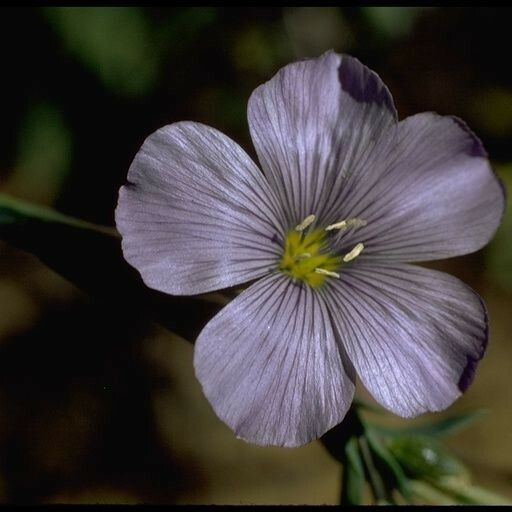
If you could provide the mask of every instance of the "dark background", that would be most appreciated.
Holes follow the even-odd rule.
[[[301,57],[314,57],[329,49],[350,53],[379,73],[393,94],[400,117],[430,110],[462,117],[483,141],[493,165],[509,189],[512,185],[512,67],[510,63],[511,9],[500,8],[340,7],[260,8],[182,7],[171,8],[103,7],[1,9],[0,13],[0,56],[2,67],[0,86],[0,192],[100,224],[113,226],[117,192],[141,143],[155,129],[178,120],[194,120],[216,127],[237,141],[255,158],[246,123],[246,105],[251,92],[284,65]],[[192,345],[126,310],[114,300],[94,300],[41,263],[38,258],[0,242],[0,502],[47,503],[337,503],[340,469],[318,441],[299,449],[259,448],[240,441],[214,416],[192,373]],[[491,343],[471,388],[452,410],[487,408],[488,414],[477,424],[448,442],[454,453],[471,467],[476,481],[512,498],[511,370],[512,215],[510,208],[493,243],[478,253],[436,265],[468,282],[487,301],[491,322]],[[192,310],[187,321],[196,321]]]

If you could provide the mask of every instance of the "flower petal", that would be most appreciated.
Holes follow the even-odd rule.
[[[342,420],[351,403],[354,390],[354,376],[352,367],[341,354],[336,344],[327,311],[322,301],[308,286],[295,284],[285,276],[274,273],[253,284],[209,322],[200,335],[195,346],[194,363],[197,376],[203,387],[204,392],[219,417],[242,439],[261,445],[299,446],[317,438]]]
[[[410,417],[428,411],[437,411],[448,407],[471,383],[477,363],[483,355],[487,344],[488,331],[485,307],[477,294],[459,280],[445,273],[404,264],[372,266],[361,264],[345,269],[340,280],[331,281],[324,298],[331,312],[335,329],[364,385],[380,404],[401,416]]]
[[[368,225],[354,233],[365,246],[364,257],[386,261],[425,261],[461,255],[476,251],[488,242],[498,227],[504,211],[504,189],[490,167],[486,154],[479,140],[460,119],[425,113],[407,118],[399,123],[395,146],[377,162],[368,175],[358,177],[342,197],[351,215],[364,218]]]
[[[269,81],[256,89],[249,100],[248,118],[251,135],[263,169],[270,183],[280,196],[289,214],[289,226],[296,225],[310,214],[315,214],[320,221],[329,223],[341,220],[335,217],[341,205],[338,198],[349,174],[365,168],[368,157],[386,144],[378,141],[388,137],[388,131],[393,131],[397,123],[396,112],[389,92],[378,76],[353,57],[328,52],[317,59],[301,61],[285,66]]]
[[[129,183],[121,188],[116,213],[116,224],[123,237],[122,244],[124,255],[128,262],[138,269],[147,285],[155,289],[176,295],[201,293],[242,283],[264,275],[274,268],[282,247],[278,240],[283,236],[281,211],[263,175],[242,149],[234,142],[215,129],[194,122],[182,122],[163,127],[147,138],[131,165],[128,176]]]

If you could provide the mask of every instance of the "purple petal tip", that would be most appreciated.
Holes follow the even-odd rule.
[[[481,141],[468,126],[465,121],[455,116],[448,116],[461,128],[470,136],[471,141],[467,148],[467,152],[469,156],[473,157],[477,157],[488,158],[488,155]]]
[[[479,300],[484,313],[484,321],[485,329],[478,357],[467,356],[466,365],[458,381],[458,389],[463,393],[467,390],[473,381],[478,364],[484,355],[488,344],[489,336],[489,330],[487,309],[483,300],[476,292],[475,294]]]
[[[385,106],[394,112],[394,106],[389,92],[376,73],[370,70],[355,58],[343,55],[338,70],[338,76],[342,89],[346,92],[356,101],[362,103],[375,103],[380,106]]]

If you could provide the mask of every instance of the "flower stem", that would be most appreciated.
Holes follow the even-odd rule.
[[[358,439],[361,453],[365,464],[369,479],[370,486],[376,503],[388,502],[388,498],[384,484],[384,483],[380,475],[375,466],[367,440],[363,434]]]
[[[453,505],[457,503],[455,499],[442,492],[434,487],[429,483],[422,480],[411,480],[410,483],[411,489],[416,501],[419,501],[419,504],[424,505],[430,505],[434,504],[441,505]]]
[[[431,480],[429,483],[442,492],[452,496],[460,503],[484,505],[499,505],[510,504],[511,500],[495,493],[455,477],[447,477],[437,480]]]

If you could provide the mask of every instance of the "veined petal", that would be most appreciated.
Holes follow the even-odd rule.
[[[317,438],[341,421],[349,407],[354,393],[354,370],[337,347],[328,314],[323,303],[309,286],[295,284],[283,275],[273,274],[253,284],[212,319],[201,333],[195,345],[194,364],[197,376],[207,397],[216,413],[240,438],[261,445],[299,446]]]
[[[296,225],[308,215],[314,213],[325,225],[342,220],[337,217],[343,204],[340,200],[340,194],[352,174],[366,168],[368,159],[374,159],[379,152],[385,150],[390,131],[396,128],[397,118],[391,95],[378,76],[354,58],[328,51],[318,59],[306,60],[285,66],[269,81],[256,89],[249,100],[248,118],[251,135],[263,169],[269,181],[279,195],[289,214],[288,222],[290,226]]]
[[[367,171],[369,176],[361,176],[344,196],[345,206],[354,215],[365,219],[368,224],[357,232],[358,240],[364,242],[365,250],[362,259],[409,262],[435,260],[470,253],[484,246],[494,234],[501,220],[505,205],[504,189],[490,167],[486,154],[479,140],[460,119],[425,112],[400,121],[394,147]]]
[[[459,280],[445,273],[404,264],[390,265],[370,265],[359,264],[345,269],[340,280],[332,280],[325,294],[325,299],[330,311],[338,338],[345,348],[362,382],[379,403],[400,416],[409,417],[428,411],[437,411],[447,408],[471,383],[476,366],[486,348],[488,334],[486,308],[477,294]]]
[[[116,225],[122,236],[123,253],[128,262],[139,270],[146,284],[152,288],[176,295],[203,293],[245,282],[266,274],[275,267],[280,253],[283,228],[282,213],[263,175],[242,149],[230,139],[215,129],[194,122],[182,122],[163,127],[147,138],[131,165],[128,176],[129,183],[121,188],[116,213]]]

